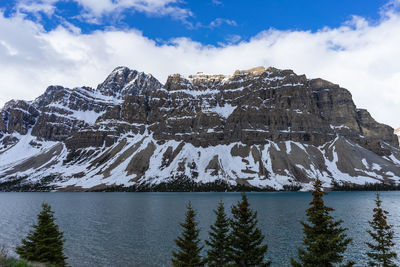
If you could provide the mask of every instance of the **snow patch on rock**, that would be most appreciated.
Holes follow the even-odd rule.
[[[236,106],[232,106],[231,104],[225,104],[225,105],[221,107],[219,105],[210,109],[208,109],[212,112],[216,113],[221,117],[225,119],[227,119],[232,113],[236,108]]]

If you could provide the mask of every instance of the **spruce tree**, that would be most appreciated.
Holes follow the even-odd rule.
[[[323,197],[326,193],[322,189],[322,182],[318,178],[314,183],[314,188],[312,193],[313,199],[310,204],[311,206],[306,213],[308,223],[301,222],[305,236],[303,242],[305,249],[298,248],[299,263],[292,259],[291,260],[292,266],[313,267],[326,267],[335,266],[343,262],[343,254],[351,240],[344,232],[348,229],[340,227],[342,220],[335,221],[333,217],[329,213],[335,209],[325,206]],[[354,262],[348,262],[347,264],[339,266],[353,266]]]
[[[252,266],[269,266],[270,262],[265,260],[264,258],[267,251],[267,245],[262,245],[264,236],[259,228],[257,228],[257,212],[252,210],[249,203],[245,193],[242,193],[242,200],[238,202],[236,206],[233,206],[231,211],[233,217],[231,221],[231,228],[230,241],[231,243],[230,256],[234,266],[239,266],[243,267]]]
[[[392,225],[387,225],[387,216],[388,212],[382,209],[380,197],[378,193],[377,193],[375,202],[376,206],[373,210],[374,214],[373,216],[373,220],[369,222],[372,229],[367,231],[373,240],[374,243],[366,242],[371,251],[367,253],[369,259],[368,265],[371,266],[392,267],[397,266],[393,261],[393,259],[397,258],[397,255],[392,249],[395,244],[393,241],[394,233],[392,229]]]
[[[217,210],[213,210],[216,215],[216,220],[214,224],[210,226],[211,230],[209,233],[209,240],[206,240],[206,244],[211,248],[207,252],[207,262],[208,266],[213,267],[223,267],[227,266],[230,261],[229,252],[229,242],[230,244],[229,235],[229,220],[225,212],[224,204],[220,200]]]
[[[179,249],[177,252],[173,251],[172,265],[178,267],[197,267],[204,266],[204,261],[200,254],[203,247],[199,245],[200,241],[198,237],[200,231],[197,227],[197,222],[195,221],[196,213],[193,209],[190,200],[187,206],[187,210],[185,216],[185,221],[180,224],[183,229],[181,236],[176,239],[175,242]]]
[[[43,263],[48,263],[58,267],[59,266],[66,266],[66,258],[63,252],[63,246],[65,241],[63,238],[63,233],[59,231],[58,225],[55,224],[54,212],[51,209],[50,205],[43,203],[41,212],[37,216],[38,220],[38,224],[33,226],[34,229],[29,232],[26,238],[22,240],[22,245],[16,248],[16,252],[21,258],[32,261]]]

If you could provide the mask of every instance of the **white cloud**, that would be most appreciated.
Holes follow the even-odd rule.
[[[177,5],[181,3],[181,0],[19,0],[15,8],[18,12],[27,13],[32,13],[41,16],[37,13],[42,12],[49,16],[53,15],[57,3],[61,1],[69,1],[74,2],[83,8],[81,15],[81,18],[90,23],[101,23],[103,16],[118,16],[122,11],[129,10],[144,13],[150,16],[170,16],[175,19],[183,21],[185,23],[190,23],[185,20],[193,15],[189,9],[182,8]]]
[[[223,2],[218,0],[212,0],[212,3],[215,5],[223,5]]]
[[[55,4],[58,0],[38,0],[40,1],[34,0],[19,0],[17,4],[15,9],[19,12],[23,12],[32,13],[36,15],[40,12],[42,12],[49,16],[53,15],[55,10],[56,9]]]
[[[135,11],[144,13],[150,16],[170,16],[175,19],[180,20],[187,24],[187,18],[194,16],[189,9],[182,8],[177,5],[182,1],[178,0],[118,0],[114,1],[110,0],[71,0],[76,2],[83,7],[85,11],[82,15],[87,20],[94,22],[101,20],[102,16],[113,15],[117,14],[125,10],[130,9]]]
[[[237,26],[237,25],[236,21],[222,18],[216,18],[216,19],[210,22],[209,27],[212,28],[220,27],[223,24],[225,24],[233,26]]]
[[[201,44],[186,38],[178,38],[160,46],[137,31],[97,31],[90,34],[82,34],[78,31],[74,32],[63,26],[46,33],[41,26],[25,19],[17,14],[11,18],[6,18],[0,13],[0,99],[2,103],[12,98],[33,99],[43,92],[49,84],[59,84],[71,87],[83,85],[97,86],[115,66],[125,65],[132,68],[151,73],[165,83],[168,74],[179,72],[187,75],[201,71],[211,73],[231,74],[236,69],[245,69],[261,65],[292,69],[299,74],[305,73],[309,78],[320,77],[339,84],[350,90],[358,107],[367,108],[378,121],[386,123],[394,127],[400,126],[399,112],[400,100],[400,28],[400,15],[392,9],[386,9],[379,23],[369,24],[364,18],[356,17],[339,28],[324,28],[317,32],[268,30],[260,33],[248,41],[217,47]]]
[[[222,47],[230,45],[237,43],[242,40],[242,37],[239,35],[234,34],[232,35],[228,35],[225,39],[225,43],[221,42],[218,44]]]

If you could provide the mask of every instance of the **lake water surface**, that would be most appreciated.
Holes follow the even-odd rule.
[[[215,216],[212,211],[221,198],[228,209],[240,199],[240,193],[0,193],[0,241],[12,255],[14,250],[36,221],[36,215],[40,211],[42,202],[48,202],[54,211],[58,223],[66,238],[65,253],[71,266],[170,266],[171,251],[175,249],[174,240],[179,234],[181,230],[177,224],[183,220],[187,202],[191,200],[194,207],[197,211],[202,240],[206,239],[209,226],[214,222]],[[265,241],[269,246],[267,255],[272,261],[274,266],[288,266],[289,258],[297,255],[297,247],[301,245],[303,233],[299,222],[305,219],[305,212],[311,199],[311,193],[295,192],[291,193],[248,193],[251,206],[258,211],[259,225],[266,237]],[[331,192],[325,198],[328,205],[336,209],[333,215],[344,220],[344,226],[350,229],[347,233],[353,240],[346,254],[346,258],[355,260],[358,266],[365,266],[366,246],[364,242],[370,239],[365,231],[372,216],[375,192]],[[396,250],[400,255],[400,192],[380,192],[384,208],[390,212],[389,223],[394,225],[396,236]]]

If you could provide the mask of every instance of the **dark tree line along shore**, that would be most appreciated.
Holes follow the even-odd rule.
[[[279,190],[269,186],[261,187],[252,186],[248,184],[238,184],[232,185],[223,180],[219,179],[212,182],[198,183],[193,180],[193,177],[189,177],[185,175],[179,175],[158,184],[137,184],[130,186],[119,185],[109,186],[102,188],[81,190],[91,192],[273,192],[290,191],[294,192],[302,190],[302,186],[296,183],[285,185]],[[33,183],[26,182],[28,176],[11,178],[4,182],[0,182],[0,192],[48,192],[62,189],[51,184],[59,178],[53,174],[42,178],[39,182]],[[390,183],[386,182],[368,183],[362,184],[340,183],[332,181],[331,187],[326,190],[335,191],[396,191],[400,190],[400,184]]]
[[[246,194],[242,193],[242,199],[231,208],[231,219],[227,216],[222,200],[214,211],[216,217],[214,224],[210,226],[209,237],[205,242],[208,249],[202,257],[204,248],[199,237],[198,224],[196,220],[196,212],[189,201],[184,221],[180,225],[182,229],[181,235],[175,239],[177,250],[173,251],[171,262],[174,267],[200,267],[204,266],[217,267],[233,266],[252,267],[270,266],[271,262],[266,257],[268,248],[264,241],[264,235],[258,227],[257,212],[251,209]],[[312,192],[313,199],[310,203],[310,207],[306,210],[307,220],[302,222],[304,235],[303,240],[303,246],[299,248],[297,258],[290,258],[291,265],[295,267],[315,267],[352,266],[356,263],[350,261],[344,262],[344,253],[352,240],[346,234],[347,229],[342,227],[342,220],[335,220],[331,213],[333,209],[324,205],[323,196],[327,194],[323,191],[321,182],[318,178],[314,183],[314,188]],[[12,267],[51,266],[61,267],[67,265],[63,249],[65,240],[55,221],[54,214],[49,204],[43,203],[42,210],[37,216],[38,222],[23,240],[16,250],[17,254],[21,257],[21,261],[7,257],[0,252],[0,266]],[[391,225],[387,223],[388,212],[382,209],[382,202],[378,193],[375,200],[376,206],[373,210],[373,219],[369,221],[370,227],[367,231],[371,238],[372,242],[366,242],[367,251],[365,255],[368,259],[368,266],[393,267],[397,266],[394,261],[398,256],[393,250],[394,244],[394,232]],[[40,262],[43,265],[35,265]]]

